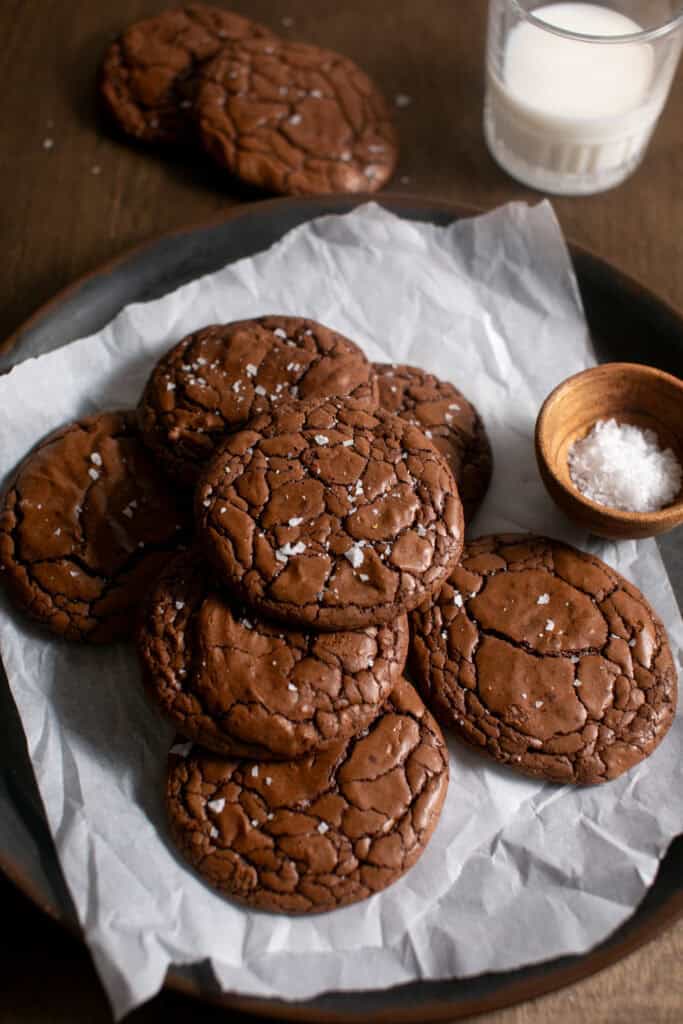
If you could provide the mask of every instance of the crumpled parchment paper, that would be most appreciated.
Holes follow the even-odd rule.
[[[396,885],[366,902],[334,913],[298,919],[247,911],[214,894],[176,856],[168,841],[162,794],[170,731],[143,699],[134,651],[127,644],[97,650],[56,642],[3,603],[0,624],[0,651],[21,718],[57,853],[98,971],[118,1017],[150,997],[161,987],[168,966],[209,959],[219,985],[240,993],[302,1000],[327,990],[363,989],[505,969],[591,948],[628,917],[643,896],[672,837],[683,828],[683,724],[680,716],[654,756],[615,782],[588,790],[541,784],[510,774],[453,742],[451,782],[441,821],[420,863]],[[483,414],[495,452],[493,487],[470,532],[537,529],[596,552],[646,593],[668,627],[677,664],[681,663],[683,625],[655,542],[598,543],[570,527],[546,497],[535,465],[532,436],[539,403],[560,380],[594,362],[568,253],[550,205],[532,207],[516,204],[446,228],[404,221],[373,204],[295,229],[269,250],[184,286],[161,300],[129,306],[101,333],[22,364],[0,381],[0,470],[4,476],[43,434],[74,418],[108,408],[133,406],[157,357],[189,331],[207,323],[276,312],[315,317],[360,342],[372,359],[417,363],[460,385]]]

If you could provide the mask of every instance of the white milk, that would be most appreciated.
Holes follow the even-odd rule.
[[[556,193],[596,192],[612,186],[626,177],[642,157],[666,98],[671,75],[656,75],[654,47],[648,43],[619,44],[582,42],[555,35],[527,22],[519,22],[507,35],[498,74],[489,53],[485,125],[487,142],[496,160],[513,176],[533,186]],[[642,32],[641,26],[622,14],[593,4],[567,2],[550,4],[534,10],[535,17],[564,30],[595,36],[622,36]]]

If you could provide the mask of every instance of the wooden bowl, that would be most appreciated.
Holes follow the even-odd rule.
[[[683,381],[655,368],[631,363],[606,363],[577,374],[562,382],[546,399],[536,420],[535,439],[536,456],[542,478],[551,497],[570,519],[599,536],[615,539],[642,538],[664,533],[683,523],[683,489],[672,503],[656,512],[639,513],[614,509],[587,499],[571,481],[568,465],[568,452],[574,442],[585,437],[597,420],[613,418],[620,423],[628,423],[655,430],[660,447],[672,449],[683,466]]]

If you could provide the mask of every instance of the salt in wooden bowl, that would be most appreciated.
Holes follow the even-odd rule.
[[[664,533],[683,523],[683,490],[679,492],[672,503],[655,512],[625,511],[605,506],[589,499],[579,491],[570,477],[568,455],[572,445],[586,436],[598,420],[614,419],[620,424],[632,424],[652,430],[657,434],[659,447],[672,449],[679,463],[683,466],[683,381],[652,367],[627,363],[606,363],[577,374],[562,382],[546,399],[536,420],[535,441],[536,456],[541,475],[548,492],[558,506],[571,520],[599,536],[614,539],[642,538]]]

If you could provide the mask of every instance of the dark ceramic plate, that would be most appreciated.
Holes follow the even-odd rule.
[[[683,914],[683,835],[672,844],[645,899],[630,919],[606,941],[586,955],[566,957],[512,972],[488,974],[471,979],[412,984],[382,991],[325,995],[300,1004],[219,994],[207,971],[200,968],[169,972],[169,986],[230,1008],[283,1020],[352,1022],[362,1024],[372,1021],[421,1022],[455,1019],[518,1002],[561,987],[597,971],[646,942]],[[0,371],[28,356],[40,354],[100,329],[128,303],[155,298],[193,278],[270,246],[292,228],[318,215],[349,212],[362,198],[346,198],[274,200],[236,208],[220,220],[163,237],[124,256],[74,284],[41,309],[0,349]],[[60,872],[25,747],[22,729],[3,675],[0,685],[0,715],[6,740],[0,747],[0,868],[45,911],[74,931],[79,927]],[[649,363],[683,377],[683,317],[632,280],[589,253],[572,246],[572,255],[599,358]],[[441,225],[476,211],[402,197],[380,196],[382,205],[406,218],[424,220]],[[680,604],[683,593],[683,536],[673,533],[659,541]]]

